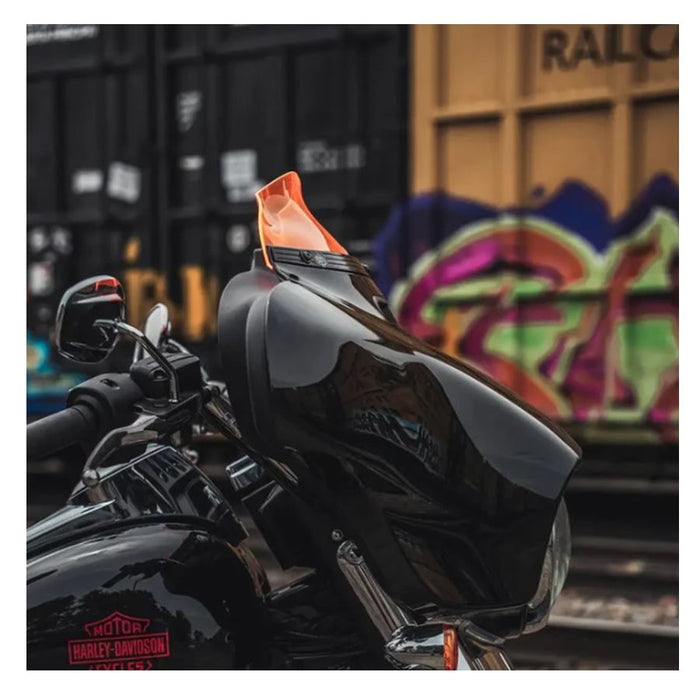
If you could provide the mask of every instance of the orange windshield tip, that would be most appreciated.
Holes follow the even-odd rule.
[[[456,630],[452,627],[448,625],[443,625],[444,663],[444,670],[457,670],[458,666],[458,642]]]
[[[256,193],[256,199],[258,207],[258,228],[262,251],[266,265],[273,270],[273,266],[267,251],[267,246],[276,246],[309,250],[329,251],[344,254],[348,253],[323,226],[316,220],[307,207],[302,196],[301,180],[296,172],[291,171],[274,180]]]

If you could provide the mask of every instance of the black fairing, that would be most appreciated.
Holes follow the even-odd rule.
[[[443,614],[497,608],[523,608],[537,589],[549,535],[563,490],[581,455],[578,446],[545,418],[476,370],[414,338],[396,326],[377,287],[355,261],[345,271],[332,253],[326,266],[307,265],[269,249],[277,263],[276,272],[257,269],[234,278],[223,293],[219,311],[219,344],[229,392],[238,416],[250,414],[252,419],[241,425],[245,437],[296,472],[299,493],[317,507],[331,513],[344,533],[356,541],[388,593],[411,607],[434,606]]]

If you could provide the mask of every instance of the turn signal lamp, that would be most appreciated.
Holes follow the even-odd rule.
[[[459,648],[457,633],[455,629],[447,625],[443,625],[444,651],[444,670],[457,670],[458,666]]]

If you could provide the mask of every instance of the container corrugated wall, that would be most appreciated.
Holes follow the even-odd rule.
[[[622,212],[653,175],[662,170],[678,177],[678,86],[677,27],[531,26],[425,26],[414,28],[412,128],[412,188],[415,193],[437,189],[498,205],[529,204],[533,188],[544,187],[551,191],[567,178],[577,178],[597,190],[609,203],[614,214]]]
[[[394,27],[292,26],[232,26],[158,28],[157,64],[161,71],[165,142],[163,239],[171,244],[162,265],[169,273],[170,291],[185,310],[180,330],[185,338],[200,340],[213,335],[220,285],[249,265],[252,249],[258,245],[254,194],[264,183],[293,168],[301,174],[306,201],[318,217],[350,251],[372,265],[371,244],[392,206],[407,193],[407,132],[406,29]]]
[[[407,28],[394,26],[82,25],[30,25],[27,33],[28,83],[28,226],[29,330],[38,338],[48,337],[60,293],[71,283],[99,272],[118,275],[126,287],[129,320],[138,326],[154,301],[168,302],[176,334],[190,344],[213,340],[219,292],[233,274],[247,268],[257,239],[254,193],[262,184],[293,168],[301,173],[308,205],[349,250],[372,265],[372,241],[394,204],[407,194]]]
[[[412,59],[411,158],[413,200],[396,212],[377,242],[381,278],[403,323],[414,332],[477,364],[553,417],[596,436],[615,434],[622,439],[676,441],[678,402],[678,26],[414,26]]]
[[[107,29],[94,25],[29,25],[27,36],[27,170],[29,330],[45,336],[52,324],[58,299],[69,283],[98,272],[117,274],[123,269],[125,242],[134,237],[139,253],[134,262],[151,264],[150,231],[153,226],[150,167],[152,130],[148,118],[151,109],[147,55],[147,31],[142,27],[111,27]]]

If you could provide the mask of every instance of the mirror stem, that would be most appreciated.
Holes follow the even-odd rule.
[[[174,403],[178,402],[180,398],[178,382],[177,376],[172,366],[158,348],[139,330],[121,321],[99,319],[93,325],[100,327],[108,327],[113,328],[118,332],[131,338],[148,352],[150,355],[163,370],[168,378],[169,384],[169,402]]]

